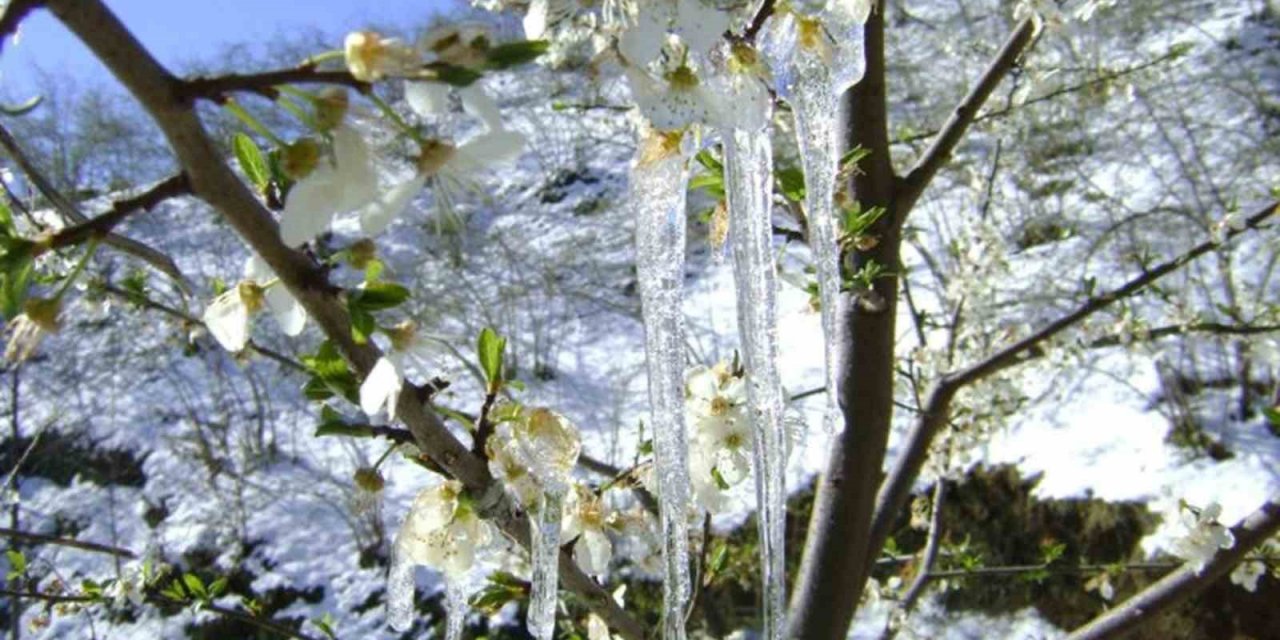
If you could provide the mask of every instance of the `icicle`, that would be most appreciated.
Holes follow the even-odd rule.
[[[445,582],[446,608],[447,619],[446,640],[461,640],[465,621],[468,611],[468,604],[465,592],[460,580],[452,578],[446,578]]]
[[[564,493],[564,487],[552,487],[545,492],[535,528],[531,533],[532,583],[527,622],[528,632],[537,640],[552,640],[554,634],[557,599],[559,547]]]
[[[665,570],[663,639],[684,640],[684,610],[690,597],[687,520],[690,501],[687,434],[684,425],[683,336],[682,294],[685,260],[687,155],[680,150],[680,137],[654,133],[645,143],[631,177],[630,205],[634,208],[637,242],[637,269],[644,321],[647,364]]]
[[[823,427],[830,433],[834,432],[839,410],[837,400],[838,378],[837,345],[838,326],[837,303],[841,282],[835,213],[833,204],[838,159],[837,154],[836,123],[838,116],[837,96],[831,86],[829,73],[815,57],[800,54],[800,60],[810,62],[798,68],[792,103],[805,180],[805,205],[808,216],[808,233],[818,278],[825,351],[826,408]]]
[[[415,585],[414,574],[416,565],[410,556],[399,533],[392,547],[387,586],[387,622],[395,631],[406,631],[412,626],[414,615],[414,599]]]
[[[784,440],[782,387],[777,365],[777,279],[772,250],[772,153],[768,126],[753,130],[735,129],[724,134],[731,245],[737,293],[739,332],[746,366],[749,413],[752,425],[755,478],[764,596],[764,639],[782,640],[786,625],[785,604],[785,484],[786,444]],[[764,101],[765,117],[760,118],[767,126],[769,107]]]

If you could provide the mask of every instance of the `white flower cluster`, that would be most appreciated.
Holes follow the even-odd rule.
[[[1174,540],[1170,550],[1174,555],[1194,565],[1196,573],[1200,573],[1220,549],[1231,549],[1235,543],[1234,536],[1228,528],[1218,522],[1221,512],[1221,506],[1215,501],[1199,510],[1184,503],[1179,504],[1178,515],[1179,521],[1185,530],[1182,536]]]
[[[745,382],[740,372],[732,372],[728,363],[720,363],[713,367],[697,366],[686,373],[686,422],[691,430],[689,441],[691,486],[697,505],[712,513],[722,511],[728,506],[728,492],[751,474],[752,433],[747,412]]]
[[[255,254],[247,260],[244,269],[244,279],[217,297],[207,306],[202,318],[209,331],[224,348],[232,352],[241,352],[248,343],[252,316],[264,307],[268,308],[284,333],[289,336],[298,336],[304,328],[307,316],[305,310],[281,283],[265,262]]]

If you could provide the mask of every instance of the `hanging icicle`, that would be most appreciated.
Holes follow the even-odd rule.
[[[684,640],[684,612],[691,593],[688,560],[688,516],[690,501],[687,436],[684,419],[684,327],[682,310],[686,225],[687,154],[682,148],[683,136],[678,133],[653,133],[642,143],[639,159],[631,174],[630,205],[633,209],[637,243],[637,271],[643,313],[651,415],[665,568],[663,635],[664,640]]]
[[[838,218],[834,206],[839,159],[837,131],[840,96],[862,77],[864,63],[862,55],[863,28],[871,3],[862,1],[832,0],[817,15],[781,14],[771,18],[766,37],[766,52],[777,73],[778,91],[792,106],[805,180],[805,208],[808,218],[808,237],[818,278],[821,320],[826,348],[825,359],[826,403],[824,430],[834,433],[839,416],[838,397],[838,323],[837,306],[841,284]]]
[[[753,450],[764,591],[764,637],[770,640],[782,640],[785,627],[785,488],[786,446],[784,435],[782,389],[778,367],[776,276],[772,248],[772,151],[769,132],[767,128],[756,130],[736,129],[724,135],[732,253],[737,293],[739,331],[746,368],[748,404],[753,436]]]
[[[527,629],[536,640],[550,640],[554,637],[558,595],[559,550],[564,498],[569,488],[569,481],[580,452],[580,439],[576,427],[563,416],[544,407],[524,411],[517,419],[503,422],[488,442],[490,466],[495,469],[495,476],[508,481],[508,486],[533,516],[530,534],[531,594],[528,606]],[[508,473],[506,469],[518,469],[516,473]]]
[[[446,579],[446,613],[447,617],[446,640],[461,640],[465,621],[468,611],[468,605],[466,593],[458,579]]]

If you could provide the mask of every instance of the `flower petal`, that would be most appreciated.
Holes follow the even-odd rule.
[[[425,177],[419,174],[391,188],[362,209],[360,213],[360,221],[362,230],[366,235],[373,236],[382,232],[396,218],[403,212],[423,188],[425,183]]]
[[[394,419],[396,405],[403,382],[399,372],[391,361],[384,357],[379,359],[362,384],[360,390],[360,401],[361,407],[367,415],[374,416],[386,405],[389,419]]]
[[[446,112],[448,108],[448,98],[450,87],[443,83],[424,81],[411,81],[405,83],[404,94],[405,99],[411,109],[419,116],[425,118]]]
[[[607,573],[612,556],[612,545],[606,534],[596,529],[587,529],[582,533],[574,547],[574,558],[581,569],[587,574],[599,576]]]
[[[333,145],[336,164],[336,182],[341,190],[339,199],[335,204],[336,211],[349,211],[363,206],[376,197],[378,183],[369,148],[363,138],[353,129],[347,126],[341,126],[333,131]]]
[[[729,14],[702,0],[679,0],[677,8],[676,31],[692,53],[704,55],[719,42],[731,24]]]
[[[520,155],[525,143],[524,135],[514,131],[498,130],[476,136],[459,147],[454,156],[446,165],[447,173],[464,178],[489,166],[512,160]]]
[[[335,182],[333,170],[323,166],[306,178],[295,184],[288,194],[280,222],[282,240],[292,248],[310,241],[327,229],[337,211],[336,204],[341,195],[341,190]]]
[[[265,296],[266,302],[275,320],[284,334],[291,337],[299,335],[304,328],[307,318],[307,312],[282,283],[278,282],[265,289]]]
[[[246,347],[249,334],[249,314],[239,295],[237,288],[233,288],[219,296],[207,306],[202,318],[209,331],[224,348],[232,352],[240,352]]]
[[[541,39],[546,32],[548,25],[548,0],[532,0],[523,21],[524,32],[527,40],[536,40]]]
[[[499,131],[503,129],[501,113],[494,99],[477,82],[458,90],[464,111],[470,115],[479,119],[484,123],[489,131]]]
[[[619,49],[629,63],[643,67],[657,58],[666,39],[668,28],[673,17],[670,4],[662,0],[651,1],[641,4],[636,23],[623,34],[619,40]]]

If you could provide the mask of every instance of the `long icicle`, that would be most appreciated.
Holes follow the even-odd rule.
[[[465,621],[468,611],[468,604],[465,592],[460,580],[446,577],[445,584],[447,625],[446,630],[446,640],[461,640]]]
[[[663,639],[684,640],[684,613],[691,593],[688,560],[688,516],[690,501],[687,436],[684,419],[683,349],[684,345],[682,303],[686,233],[686,211],[687,155],[681,152],[679,135],[653,134],[642,145],[640,157],[632,172],[630,200],[636,227],[637,253],[636,261],[645,331],[646,354],[665,571],[664,580]]]
[[[415,585],[414,574],[416,565],[411,559],[403,533],[398,533],[392,546],[387,585],[387,616],[388,624],[397,631],[406,631],[412,626],[414,617],[414,599]]]
[[[558,569],[560,534],[565,489],[561,486],[552,486],[547,488],[537,515],[536,528],[531,532],[532,586],[527,623],[529,633],[537,640],[553,640],[558,593]]]
[[[772,248],[772,150],[768,126],[769,102],[763,102],[765,128],[754,130],[735,129],[724,134],[731,244],[737,294],[739,333],[746,365],[748,401],[753,435],[753,451],[764,596],[764,639],[783,640],[786,626],[785,540],[786,496],[785,478],[786,448],[784,437],[782,387],[777,365],[778,351],[777,324],[777,279]]]
[[[799,53],[791,101],[796,125],[796,134],[805,177],[805,205],[808,218],[808,237],[818,277],[821,320],[826,348],[825,355],[826,406],[823,425],[827,433],[834,433],[839,413],[837,392],[838,386],[838,354],[836,350],[838,330],[837,303],[841,282],[834,204],[835,185],[838,168],[836,126],[838,115],[838,100],[830,78],[830,72],[815,56]]]

